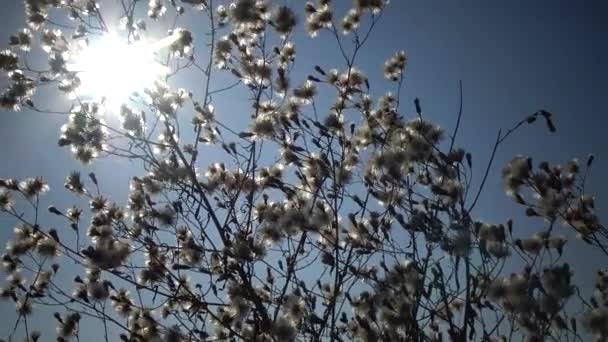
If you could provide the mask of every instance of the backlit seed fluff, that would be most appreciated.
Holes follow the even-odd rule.
[[[359,27],[361,20],[361,13],[358,9],[354,8],[350,10],[347,13],[344,17],[342,21],[342,31],[345,36],[353,31],[355,31]]]
[[[40,256],[47,258],[51,258],[57,256],[59,253],[58,245],[57,242],[52,238],[46,237],[38,241],[37,247],[37,251]]]
[[[608,308],[604,307],[599,308],[593,308],[584,314],[582,321],[584,326],[593,334],[599,338],[603,339],[608,336]]]
[[[218,5],[216,8],[216,14],[217,14],[220,25],[225,25],[228,17],[228,12],[225,6],[223,5]]]
[[[80,172],[74,171],[67,176],[64,184],[65,188],[75,193],[80,195],[85,193],[85,189],[84,185],[81,180],[80,176]]]
[[[102,301],[106,299],[109,295],[109,293],[108,288],[106,284],[100,281],[95,281],[87,284],[87,291],[89,298],[90,298],[97,301]]]
[[[354,6],[362,10],[368,10],[372,12],[374,14],[378,14],[384,7],[388,2],[387,0],[354,0]]]
[[[12,272],[6,277],[6,282],[12,287],[17,287],[22,286],[25,284],[26,280],[23,275],[20,271],[17,270]]]
[[[156,19],[163,16],[166,12],[166,8],[163,4],[162,0],[150,0],[149,3],[148,16],[153,19]]]
[[[255,0],[237,0],[230,5],[230,14],[232,19],[238,24],[249,24],[254,23],[261,18],[260,17],[257,9]]]
[[[275,125],[275,121],[272,115],[267,114],[265,115],[259,115],[252,123],[251,131],[257,136],[264,138],[268,138],[272,137],[276,129]]]
[[[512,195],[518,193],[519,187],[527,180],[531,173],[531,165],[530,159],[522,156],[517,156],[510,161],[503,169],[502,174],[506,189],[508,194]]]
[[[0,51],[0,69],[4,70],[5,71],[12,71],[17,69],[18,67],[18,63],[19,59],[15,53],[9,50],[2,50],[4,51]]]
[[[71,313],[64,315],[58,323],[56,330],[58,335],[61,337],[68,338],[74,335],[76,332],[78,324],[81,318],[80,314],[76,313]]]
[[[192,52],[194,39],[191,31],[180,28],[177,28],[170,33],[177,38],[168,47],[171,52],[177,57],[184,57],[188,55]]]
[[[394,81],[398,81],[400,78],[406,66],[407,58],[404,51],[401,51],[394,54],[390,59],[385,62],[384,67],[384,77],[389,80]]]
[[[275,12],[273,19],[274,27],[279,33],[284,35],[290,33],[296,25],[296,17],[294,13],[290,8],[285,6],[280,6]]]
[[[295,322],[291,319],[286,316],[280,315],[275,321],[272,328],[272,333],[276,340],[280,342],[287,342],[292,341],[295,337],[297,332]]]
[[[294,89],[293,92],[294,97],[299,100],[302,104],[306,104],[311,103],[313,99],[317,93],[316,85],[311,81],[307,80],[299,87]]]
[[[22,50],[25,51],[29,51],[31,46],[32,40],[32,34],[30,30],[26,28],[23,29],[15,34],[10,36],[9,39],[9,45],[17,47]]]
[[[32,299],[28,297],[20,297],[15,304],[17,313],[21,315],[26,316],[30,315],[32,313],[33,307]]]
[[[6,210],[7,212],[12,207],[12,203],[11,196],[9,192],[3,189],[0,189],[0,211]]]
[[[19,189],[25,197],[30,198],[46,193],[49,189],[48,185],[40,176],[35,178],[28,178],[24,180],[19,183]]]

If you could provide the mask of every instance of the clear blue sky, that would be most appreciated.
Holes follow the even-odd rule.
[[[373,91],[384,91],[381,63],[395,51],[404,49],[410,58],[402,98],[407,116],[413,113],[412,98],[420,97],[425,114],[449,130],[454,125],[458,108],[458,80],[464,83],[464,116],[457,144],[472,152],[478,168],[487,161],[498,129],[508,127],[528,114],[542,108],[554,112],[558,133],[550,135],[542,124],[526,128],[501,149],[487,188],[475,213],[477,217],[490,221],[503,222],[509,217],[521,217],[521,209],[503,195],[499,170],[514,154],[527,154],[538,160],[544,158],[552,162],[564,162],[573,156],[585,160],[587,153],[595,153],[596,160],[588,188],[598,196],[597,205],[601,217],[608,218],[608,183],[602,179],[608,168],[608,150],[606,146],[606,132],[608,125],[604,99],[608,97],[608,66],[606,62],[608,29],[608,3],[604,1],[523,1],[493,1],[473,0],[451,1],[409,1],[393,0],[369,43],[359,59],[359,66],[371,77]],[[80,167],[65,150],[56,147],[59,129],[66,118],[49,116],[24,111],[19,113],[0,113],[0,178],[45,175],[53,188],[47,199],[62,208],[73,202],[62,190],[63,179],[69,171]],[[117,195],[116,200],[125,200],[129,176],[125,161],[100,161],[85,170],[95,170],[107,190]],[[301,42],[298,47],[298,61],[302,75],[310,73],[301,66],[318,63],[330,68],[337,62],[337,51],[321,37],[317,40]],[[6,37],[24,25],[21,1],[3,1],[0,13],[0,37]],[[587,252],[579,242],[575,248],[570,247],[570,257],[575,258],[573,265],[595,267],[603,266],[592,261],[595,254]],[[0,216],[0,245],[4,244],[11,233],[12,222]],[[541,222],[523,221],[516,229],[535,231],[541,228]],[[224,121],[239,120],[235,105],[219,103],[215,107],[231,108],[232,116]],[[13,311],[5,304],[0,304],[0,313],[4,314]],[[303,6],[303,1],[286,1],[293,6]]]

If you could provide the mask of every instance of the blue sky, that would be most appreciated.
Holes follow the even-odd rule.
[[[474,214],[477,218],[503,223],[509,217],[521,218],[521,209],[503,194],[499,174],[503,165],[515,154],[531,155],[536,161],[545,159],[558,164],[576,156],[584,161],[589,152],[597,155],[589,184],[592,193],[598,195],[597,207],[601,217],[606,217],[608,183],[601,178],[608,169],[608,150],[605,146],[608,118],[605,112],[604,100],[608,95],[608,64],[605,60],[608,49],[606,44],[608,5],[605,1],[491,1],[473,0],[451,1],[403,1],[393,0],[369,43],[360,56],[358,65],[370,76],[373,92],[381,93],[388,84],[382,80],[382,63],[397,50],[406,50],[409,60],[401,101],[405,116],[413,114],[413,97],[421,98],[425,115],[450,131],[454,126],[458,107],[458,81],[463,80],[464,114],[457,144],[472,152],[477,175],[487,161],[498,129],[508,127],[528,114],[542,108],[553,112],[558,132],[550,135],[541,123],[521,131],[500,150],[486,189]],[[66,118],[24,111],[17,113],[0,112],[0,178],[44,175],[51,185],[52,192],[47,196],[48,203],[60,203],[59,207],[71,206],[72,200],[62,189],[63,179],[70,170],[81,168],[66,151],[56,147],[59,129]],[[338,51],[322,36],[314,40],[298,40],[298,72],[303,76],[311,72],[315,63],[331,69],[338,62]],[[82,172],[95,171],[107,191],[115,195],[117,201],[125,201],[130,167],[126,161],[101,160]],[[24,25],[22,4],[18,1],[5,1],[0,12],[0,37],[6,37]],[[568,248],[577,274],[589,287],[591,272],[602,264],[591,262],[595,256],[578,241]],[[224,122],[238,124],[241,106],[218,98],[216,105],[219,113],[225,113]],[[12,221],[0,215],[0,245],[4,244],[11,233]],[[541,228],[541,222],[516,220],[516,229],[533,233]],[[0,303],[0,312],[4,314],[14,310]],[[284,1],[293,6],[302,6],[303,1]]]

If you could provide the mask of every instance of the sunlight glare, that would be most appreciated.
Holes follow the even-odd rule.
[[[166,74],[167,69],[155,60],[154,52],[159,48],[158,44],[148,44],[142,41],[129,43],[124,39],[115,34],[107,34],[84,45],[80,52],[75,55],[70,70],[78,73],[81,83],[77,92],[78,96],[88,97],[96,101],[104,100],[106,107],[118,107],[129,99],[134,92],[141,93],[145,88],[150,86],[158,79]]]

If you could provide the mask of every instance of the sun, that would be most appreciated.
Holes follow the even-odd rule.
[[[155,55],[161,46],[158,42],[153,44],[143,41],[131,42],[115,33],[108,33],[96,38],[93,38],[74,55],[68,69],[77,73],[81,83],[76,93],[79,97],[88,98],[95,101],[104,101],[105,107],[118,107],[129,100],[130,96],[135,92],[140,93],[147,87],[151,86],[155,81],[160,79],[167,74],[167,68],[155,60]]]

